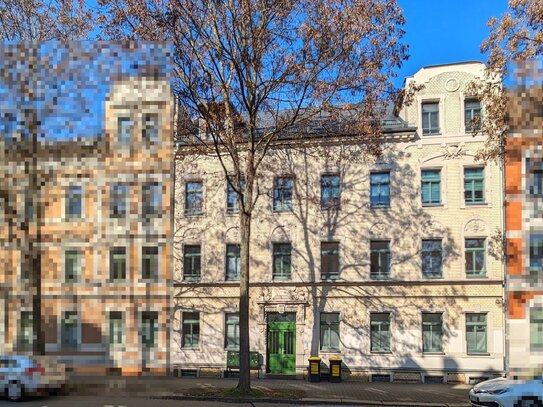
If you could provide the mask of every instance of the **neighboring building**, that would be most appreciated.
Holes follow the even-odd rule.
[[[306,137],[291,141],[289,149],[273,147],[258,181],[261,196],[254,211],[251,252],[250,348],[260,353],[263,370],[267,375],[304,375],[309,356],[322,356],[325,366],[332,355],[343,358],[343,374],[360,380],[429,381],[467,382],[471,379],[503,374],[504,366],[503,268],[500,256],[503,221],[502,179],[498,165],[477,163],[473,157],[484,141],[484,135],[472,136],[470,119],[484,111],[478,101],[463,95],[468,81],[483,79],[484,64],[475,62],[425,67],[405,82],[426,85],[416,96],[414,104],[384,122],[385,152],[380,160],[366,156],[363,142],[352,137]],[[239,236],[237,208],[220,164],[215,158],[192,155],[187,149],[187,157],[176,162],[176,194],[174,252],[174,309],[170,361],[175,374],[220,375],[225,370],[227,351],[239,347],[238,301],[239,291]]]
[[[543,375],[543,263],[543,150],[542,146],[543,124],[541,109],[541,101],[543,94],[541,86],[520,86],[509,91],[509,108],[510,130],[506,145],[506,219],[507,293],[508,331],[507,345],[508,351],[508,370],[510,375],[525,378]]]
[[[105,102],[105,133],[101,138],[40,142],[35,155],[42,185],[39,196],[29,194],[29,174],[25,174],[23,145],[8,142],[1,146],[0,178],[5,187],[0,214],[0,317],[2,321],[0,352],[31,352],[33,339],[31,262],[25,261],[30,238],[41,251],[42,286],[42,315],[46,354],[54,355],[77,371],[103,373],[107,369],[114,369],[125,374],[136,374],[145,371],[164,372],[168,371],[169,332],[168,325],[171,301],[172,245],[173,146],[172,139],[173,98],[168,81],[133,77],[114,83]],[[29,234],[23,234],[25,211],[31,211]],[[37,204],[41,206],[39,220]]]

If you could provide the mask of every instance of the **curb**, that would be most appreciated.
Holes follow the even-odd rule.
[[[369,400],[337,399],[329,399],[309,398],[295,399],[257,398],[233,397],[214,397],[182,396],[171,395],[167,396],[162,396],[148,397],[151,399],[156,399],[188,401],[208,401],[232,403],[250,403],[254,402],[296,405],[345,405],[368,406],[413,407],[470,407],[470,403],[437,403],[415,402],[396,402]]]

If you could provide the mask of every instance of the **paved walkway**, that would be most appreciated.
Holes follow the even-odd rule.
[[[333,405],[348,404],[400,406],[469,406],[468,397],[469,385],[428,384],[378,383],[366,383],[354,382],[332,383],[327,382],[313,383],[302,380],[252,379],[253,388],[264,390],[300,390],[305,392],[305,397],[300,400],[284,401],[276,401],[288,404],[298,404],[302,403],[311,404],[325,403]],[[194,389],[217,388],[234,388],[237,384],[237,379],[189,378],[157,377],[126,378],[116,377],[76,377],[71,380],[77,394],[99,395],[124,395],[147,397],[163,397],[167,399],[194,400],[194,397],[184,395],[190,389],[194,395]],[[223,400],[222,398],[208,397],[207,400]],[[266,401],[275,401],[270,398]]]

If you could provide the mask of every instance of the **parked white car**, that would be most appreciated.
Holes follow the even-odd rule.
[[[53,394],[59,391],[66,384],[66,375],[64,365],[57,363],[54,358],[46,356],[11,355],[9,356],[0,356],[0,391],[2,388],[7,398],[12,401],[20,401],[25,395],[36,394],[42,394],[46,393]]]
[[[513,380],[504,378],[497,378],[479,383],[472,388],[469,393],[470,402],[473,407],[543,407],[543,379],[532,380],[528,381]]]

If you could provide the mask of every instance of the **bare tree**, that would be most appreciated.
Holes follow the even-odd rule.
[[[543,0],[509,0],[508,9],[500,19],[493,17],[487,23],[491,31],[490,36],[481,44],[481,52],[488,53],[487,70],[486,74],[488,80],[471,84],[470,91],[482,100],[485,110],[479,126],[473,126],[474,130],[478,128],[486,137],[485,147],[478,153],[478,158],[483,160],[500,159],[503,155],[508,129],[507,110],[507,98],[501,82],[505,78],[510,74],[512,64],[524,63],[541,56],[543,52]],[[524,68],[517,72],[522,76],[530,74],[530,70]]]
[[[9,128],[18,133],[18,137],[11,142],[12,147],[6,157],[22,164],[28,177],[27,192],[30,196],[30,201],[24,203],[32,206],[32,211],[25,210],[23,223],[19,225],[23,233],[24,246],[22,247],[23,267],[30,271],[34,337],[33,350],[35,354],[45,354],[45,341],[42,327],[41,262],[41,222],[43,210],[38,200],[42,181],[38,164],[40,156],[39,137],[44,131],[41,111],[53,111],[62,98],[56,97],[44,104],[39,103],[44,95],[38,88],[40,67],[50,67],[52,76],[56,67],[56,74],[62,73],[69,64],[66,59],[52,63],[51,59],[40,55],[40,44],[52,39],[64,41],[81,38],[92,29],[92,16],[83,1],[0,0],[0,40],[18,42],[10,45],[4,44],[1,49],[0,78],[1,86],[14,106],[22,106],[26,108],[11,112],[3,111],[0,119],[5,124],[4,128]],[[15,202],[17,195],[8,189],[15,187],[8,183],[1,188],[1,194],[8,213],[8,220],[10,227],[9,244],[15,242],[14,220],[19,218]],[[23,124],[18,130],[14,124],[18,122]],[[73,54],[69,54],[67,58],[73,58]],[[4,110],[7,106],[0,106]]]
[[[334,125],[340,117],[343,125],[340,133],[356,134],[364,138],[375,152],[380,129],[380,118],[383,95],[392,90],[391,80],[406,57],[407,48],[402,42],[404,17],[395,0],[194,0],[171,0],[140,2],[129,0],[100,0],[103,7],[101,19],[106,33],[114,38],[136,38],[172,41],[174,50],[175,86],[181,108],[188,116],[199,123],[199,131],[184,140],[195,148],[181,150],[193,153],[195,149],[206,154],[213,154],[221,163],[227,182],[236,192],[238,200],[241,244],[240,297],[240,376],[238,387],[241,391],[250,391],[249,356],[249,319],[251,220],[260,192],[258,177],[262,161],[279,139],[301,135],[316,122],[323,133],[338,132]]]

